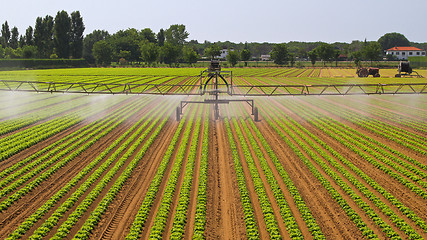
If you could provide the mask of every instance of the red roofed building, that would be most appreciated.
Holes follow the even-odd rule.
[[[426,51],[415,47],[394,47],[386,50],[386,55],[391,55],[397,57],[397,59],[402,60],[406,60],[409,58],[407,57],[416,56],[426,56]]]

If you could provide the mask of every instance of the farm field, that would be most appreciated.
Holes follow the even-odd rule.
[[[260,121],[254,122],[247,103],[232,103],[220,107],[220,120],[214,121],[210,105],[188,105],[180,122],[175,121],[175,110],[180,100],[203,100],[205,96],[98,95],[0,92],[0,238],[7,239],[213,239],[427,239],[427,98],[426,94],[407,95],[268,97],[253,98],[260,112]],[[0,80],[79,82],[196,84],[201,69],[67,69],[0,72]],[[306,84],[426,82],[425,78],[393,78],[396,70],[380,70],[381,78],[355,78],[355,69],[308,69],[232,69],[235,84]],[[418,72],[427,77],[427,71]]]

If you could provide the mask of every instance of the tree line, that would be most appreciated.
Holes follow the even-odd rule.
[[[25,34],[20,35],[17,27],[10,28],[7,21],[2,24],[0,40],[0,58],[64,58],[64,59],[73,58],[77,59],[82,57],[84,33],[85,28],[82,17],[79,11],[73,11],[70,15],[65,11],[58,11],[55,18],[48,15],[43,18],[39,16],[36,20],[34,29],[31,25],[26,29]]]
[[[425,49],[427,48],[427,43],[412,43],[401,33],[387,33],[376,41],[354,41],[350,43],[294,42],[276,44],[272,43],[253,43],[211,42],[207,41],[200,43],[195,40],[186,41],[189,34],[185,29],[185,25],[175,24],[165,30],[161,29],[156,35],[149,27],[139,31],[134,29],[121,30],[111,35],[105,31],[97,30],[87,35],[84,40],[84,56],[89,62],[108,65],[112,61],[123,63],[138,61],[142,61],[151,66],[157,63],[176,64],[182,62],[192,64],[201,59],[207,60],[217,58],[223,49],[228,49],[226,59],[232,67],[240,61],[246,62],[259,59],[261,55],[270,55],[272,61],[277,64],[294,66],[296,61],[310,61],[314,65],[317,61],[321,61],[325,64],[344,60],[354,61],[357,66],[362,61],[375,61],[385,59],[394,60],[394,56],[385,56],[385,50],[397,46],[414,46]]]
[[[166,29],[161,29],[156,33],[149,28],[139,30],[131,28],[111,34],[104,30],[96,30],[84,36],[85,25],[79,11],[74,11],[70,15],[65,11],[58,11],[56,17],[48,16],[36,18],[35,27],[29,26],[24,33],[20,35],[17,27],[10,28],[7,21],[2,24],[0,39],[0,58],[37,58],[44,59],[48,58],[75,59],[84,58],[88,63],[103,65],[108,65],[112,62],[123,64],[130,62],[142,62],[150,66],[160,63],[165,63],[171,65],[178,64],[182,62],[192,64],[203,58],[208,60],[219,56],[222,49],[228,49],[227,61],[233,66],[240,61],[246,62],[259,59],[261,55],[270,55],[272,60],[279,65],[294,65],[296,61],[310,61],[314,65],[318,60],[324,63],[342,60],[350,60],[358,64],[363,60],[374,61],[387,57],[392,60],[392,56],[384,56],[384,50],[396,46],[413,46],[426,49],[427,43],[412,43],[403,35],[399,33],[387,33],[376,41],[360,41],[356,40],[349,43],[300,42],[278,43],[251,43],[213,42],[205,41],[201,44],[196,40],[187,40],[189,35],[184,24],[175,24]]]

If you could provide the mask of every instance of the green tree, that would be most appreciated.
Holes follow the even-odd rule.
[[[171,25],[167,30],[166,28],[165,33],[164,31],[166,41],[174,45],[178,45],[182,46],[185,42],[186,39],[188,38],[189,34],[186,30],[186,29],[185,25],[181,24],[173,24],[175,25]]]
[[[280,43],[282,44],[275,44],[273,47],[273,48],[270,53],[271,58],[275,64],[282,65],[283,65],[287,64],[289,59],[289,55],[287,47],[288,46],[284,43]]]
[[[317,59],[317,54],[315,50],[311,50],[313,51],[310,51],[307,53],[308,57],[309,58],[311,62],[313,67],[314,67],[315,64]]]
[[[221,47],[215,43],[209,46],[210,47],[205,48],[204,52],[204,56],[207,57],[211,58],[209,59],[214,59],[216,57],[220,56],[221,52]]]
[[[146,41],[141,45],[141,57],[144,62],[148,63],[148,65],[152,65],[158,58],[159,54],[159,48],[157,44],[152,42]]]
[[[373,61],[380,60],[381,58],[382,52],[381,45],[377,42],[369,42],[364,46],[362,50],[363,58],[367,60]]]
[[[160,51],[161,57],[165,63],[170,65],[171,66],[172,64],[177,62],[180,56],[181,49],[180,48],[178,45],[175,45],[169,42],[165,42],[164,46],[163,47],[162,46]]]
[[[11,48],[16,49],[18,48],[19,44],[19,34],[18,29],[17,27],[13,27],[11,30],[11,36],[9,44]]]
[[[70,41],[71,41],[70,45],[71,51],[71,55],[75,58],[81,58],[83,55],[83,41],[84,37],[83,35],[85,28],[83,21],[83,19],[81,16],[79,11],[75,11],[71,13],[71,37]]]
[[[191,66],[194,62],[195,64],[198,60],[199,56],[196,51],[193,50],[195,49],[188,47],[184,47],[183,52],[184,61],[187,63],[189,63]]]
[[[25,37],[24,35],[20,35],[19,38],[18,44],[18,48],[22,48],[21,49],[26,45]]]
[[[4,51],[5,51],[5,58],[12,59],[20,58],[22,55],[22,51],[19,49],[14,49],[10,47],[6,47]]]
[[[84,37],[83,44],[83,57],[90,63],[95,63],[95,59],[92,52],[93,46],[96,42],[107,39],[110,35],[107,31],[103,30],[94,30],[92,33],[88,34]]]
[[[62,10],[64,11],[58,11],[56,17],[55,16],[54,29],[54,42],[55,52],[58,56],[60,58],[69,58],[70,54],[71,31],[71,19],[66,11]]]
[[[137,61],[139,60],[141,56],[140,45],[141,43],[144,39],[143,38],[137,30],[133,28],[129,28],[131,29],[121,30],[117,32],[107,39],[107,40],[111,45],[113,47],[114,53],[114,59],[118,60],[117,58],[120,51],[129,51],[131,54],[130,58],[126,60],[133,61]]]
[[[27,59],[31,58],[35,58],[37,54],[37,47],[29,45],[27,45],[23,47],[22,52],[22,57]]]
[[[33,30],[32,26],[30,26],[26,29],[25,40],[25,45],[32,46],[34,45]]]
[[[157,43],[156,36],[156,35],[150,28],[146,28],[142,30],[141,29],[140,34],[143,40],[147,40],[149,42],[153,43]]]
[[[393,47],[398,46],[410,46],[410,43],[408,39],[402,34],[394,32],[390,33],[387,33],[378,39],[378,42],[381,46],[382,50],[386,50]]]
[[[132,54],[128,51],[124,50],[120,50],[120,52],[118,54],[118,58],[121,59],[125,59],[127,62],[127,59],[130,59],[131,55]]]
[[[289,60],[291,67],[294,67],[295,61],[295,54],[293,53],[289,53]]]
[[[333,45],[331,44],[326,43],[322,43],[317,47],[316,48],[316,52],[318,56],[324,63],[325,66],[326,64],[327,60],[328,61],[330,62],[334,60],[336,55],[336,52]]]
[[[54,27],[53,29],[54,24],[53,17],[48,15],[44,17],[46,18],[37,17],[35,26],[34,35],[34,43],[38,50],[38,54],[40,58],[47,58],[52,54],[53,50],[53,37]]]
[[[157,35],[157,41],[159,46],[162,47],[164,45],[165,39],[165,34],[163,29],[160,29],[159,33]]]
[[[251,53],[249,49],[246,48],[244,49],[240,52],[240,59],[245,62],[245,67],[247,66],[247,62],[249,61],[251,57]]]
[[[238,52],[233,50],[229,50],[227,56],[227,60],[233,68],[238,62],[239,60],[239,54]]]
[[[0,45],[0,59],[5,57],[5,52],[1,44]]]
[[[113,52],[112,46],[105,40],[103,40],[96,42],[93,46],[93,50],[92,50],[94,58],[96,59],[97,64],[104,65],[110,65],[112,60]]]
[[[352,58],[354,63],[355,63],[356,67],[361,67],[361,61],[362,57],[363,53],[362,55],[362,50],[358,51],[352,52],[351,57]]]
[[[11,34],[9,26],[7,21],[6,20],[4,24],[2,24],[1,37],[1,45],[5,48],[9,46],[9,42],[11,37]]]

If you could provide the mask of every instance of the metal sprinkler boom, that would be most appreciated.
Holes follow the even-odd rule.
[[[220,114],[219,109],[219,104],[228,104],[232,102],[246,102],[251,108],[251,113],[254,117],[254,121],[258,121],[258,109],[254,104],[254,100],[246,97],[259,96],[267,97],[282,96],[337,96],[360,95],[389,95],[412,94],[427,94],[427,82],[399,83],[392,83],[332,84],[270,84],[254,85],[250,84],[240,85],[233,84],[233,73],[230,71],[222,71],[219,60],[212,60],[207,70],[202,71],[197,84],[193,84],[154,83],[150,82],[142,83],[119,83],[97,82],[79,82],[57,81],[46,82],[40,81],[6,80],[0,79],[0,91],[13,91],[47,93],[66,93],[89,94],[105,94],[114,95],[118,94],[135,95],[167,95],[208,96],[202,101],[181,101],[179,105],[176,109],[176,118],[179,122],[183,113],[183,109],[190,103],[202,104],[209,104],[213,105],[214,115],[215,120],[219,119]],[[414,72],[409,69],[409,65],[402,64],[399,76],[404,72]],[[225,95],[234,97],[231,99],[219,98]]]
[[[251,108],[251,113],[254,117],[254,121],[258,121],[258,109],[254,105],[254,99],[221,99],[219,98],[221,94],[228,94],[229,96],[233,96],[233,78],[232,71],[221,71],[221,68],[219,60],[212,60],[207,70],[202,71],[199,78],[199,82],[200,86],[198,91],[201,96],[208,94],[211,98],[207,98],[203,101],[181,101],[180,105],[176,109],[176,120],[180,122],[183,112],[183,108],[191,103],[202,104],[210,104],[214,106],[214,119],[217,120],[219,119],[219,104],[228,104],[231,102],[246,102]],[[230,79],[227,82],[227,76]]]

